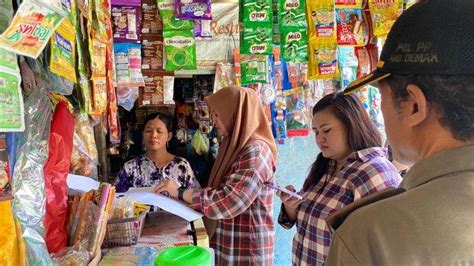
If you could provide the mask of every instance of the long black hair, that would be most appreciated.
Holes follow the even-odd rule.
[[[382,144],[382,138],[377,128],[362,105],[362,104],[356,95],[345,95],[341,93],[334,93],[325,96],[319,101],[315,105],[312,112],[313,116],[322,111],[327,110],[332,111],[337,118],[343,123],[348,132],[348,136],[347,143],[351,151],[356,151],[372,147],[380,147]],[[331,159],[324,157],[320,152],[311,167],[309,174],[304,183],[303,188],[306,191],[318,183],[327,171]]]
[[[172,132],[173,128],[173,120],[171,116],[167,114],[158,112],[157,113],[153,113],[146,116],[144,120],[144,126],[143,124],[144,129],[149,121],[156,119],[158,119],[162,121],[165,125],[168,131],[168,132]]]

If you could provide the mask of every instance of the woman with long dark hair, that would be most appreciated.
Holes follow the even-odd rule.
[[[313,128],[316,138],[316,142],[321,152],[317,157],[302,188],[299,192],[305,199],[301,200],[283,193],[279,193],[283,203],[279,217],[279,222],[283,227],[288,229],[296,224],[297,232],[293,240],[293,253],[292,260],[294,265],[316,265],[323,264],[328,253],[332,237],[330,230],[325,221],[328,216],[336,211],[362,197],[389,187],[398,187],[401,179],[396,169],[388,160],[382,145],[382,138],[376,127],[369,117],[358,98],[354,95],[330,94],[321,99],[313,108]],[[291,185],[286,188],[295,190]]]

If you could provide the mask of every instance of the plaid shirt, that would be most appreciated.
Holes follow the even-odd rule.
[[[216,253],[216,265],[273,265],[274,223],[272,218],[273,208],[273,195],[271,189],[263,183],[268,182],[273,182],[275,168],[271,150],[267,144],[260,140],[255,140],[248,143],[236,161],[227,172],[219,189],[206,188],[201,190],[195,190],[191,207],[201,212],[207,217],[218,221],[215,234],[211,239],[210,244]]]
[[[360,198],[389,187],[398,187],[401,179],[395,167],[388,161],[382,148],[369,148],[352,153],[349,157],[346,164],[334,175],[335,161],[330,161],[327,173],[323,177],[318,183],[307,191],[300,191],[299,193],[304,195],[307,200],[300,205],[297,215],[297,221],[290,222],[283,207],[279,217],[279,223],[286,228],[291,228],[296,222],[297,232],[293,240],[292,261],[294,265],[320,265],[324,263],[329,251],[332,235],[328,226],[325,221],[328,216],[336,211]],[[327,183],[322,192],[318,193],[325,182]]]

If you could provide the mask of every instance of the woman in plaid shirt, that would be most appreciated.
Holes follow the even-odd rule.
[[[316,137],[316,142],[321,152],[312,166],[309,174],[299,194],[303,195],[304,199],[300,200],[285,194],[278,193],[283,202],[278,222],[285,228],[289,229],[296,224],[297,232],[293,240],[292,261],[294,265],[320,265],[324,263],[329,250],[332,237],[330,230],[325,220],[329,215],[360,198],[389,187],[398,187],[401,180],[396,168],[387,160],[385,150],[381,148],[382,144],[381,136],[357,97],[353,95],[329,94],[322,99],[313,107],[313,127]],[[294,190],[293,186],[289,185],[287,189]]]
[[[216,254],[216,265],[273,265],[274,225],[272,217],[273,197],[271,189],[264,183],[273,182],[274,176],[276,153],[276,147],[272,133],[257,94],[250,89],[244,89],[237,87],[226,87],[205,99],[210,109],[216,130],[222,139],[217,158],[213,167],[207,188],[182,190],[172,181],[164,181],[155,189],[158,193],[166,191],[173,197],[183,200],[193,208],[203,213],[206,218],[205,223],[210,239],[210,243]]]

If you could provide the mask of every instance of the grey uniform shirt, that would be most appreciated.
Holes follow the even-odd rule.
[[[433,155],[415,164],[401,183],[400,188],[406,191],[380,200],[365,206],[361,203],[343,216],[347,217],[340,227],[335,232],[326,265],[447,265],[455,264],[474,265],[474,145],[469,145]],[[333,228],[342,222],[332,223]]]

